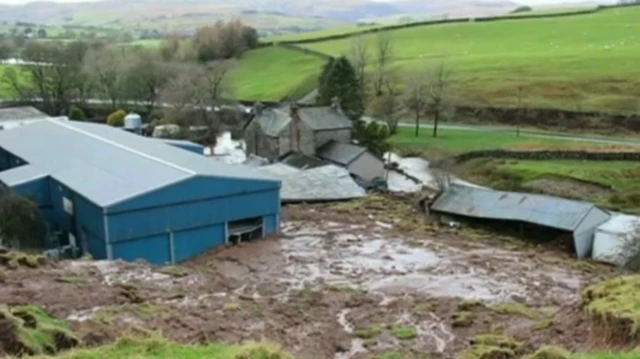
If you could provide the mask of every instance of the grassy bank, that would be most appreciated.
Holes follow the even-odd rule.
[[[499,189],[531,191],[590,201],[605,207],[626,212],[640,213],[640,163],[624,161],[589,161],[567,160],[500,160],[478,159],[465,162],[459,166],[458,171],[461,176],[471,181]]]
[[[408,127],[399,127],[396,135],[392,137],[392,145],[401,152],[418,154],[422,152],[426,154],[431,153],[442,155],[453,155],[475,150],[492,149],[532,150],[555,149],[569,149],[582,150],[586,149],[597,150],[615,150],[619,149],[632,150],[640,150],[640,147],[623,146],[602,144],[590,142],[571,140],[516,136],[515,132],[484,132],[464,130],[438,129],[438,137],[432,137],[432,129],[425,127],[420,129],[419,136],[415,137],[415,129]]]
[[[636,35],[640,30],[640,6],[605,10],[594,14],[567,17],[462,23],[417,27],[391,31],[394,43],[395,67],[400,73],[408,73],[428,65],[446,64],[453,72],[459,103],[512,106],[517,102],[516,90],[519,85],[524,87],[527,106],[561,108],[565,109],[637,111],[640,85],[635,79],[640,75],[635,59],[640,55],[639,40]],[[346,54],[350,45],[350,38],[302,45],[311,49],[334,55]]]

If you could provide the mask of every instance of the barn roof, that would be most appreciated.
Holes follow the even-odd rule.
[[[8,131],[0,132],[0,147],[29,163],[23,170],[22,181],[35,174],[45,173],[99,205],[107,206],[195,176],[234,178],[273,182],[276,187],[278,180],[271,179],[252,168],[239,165],[232,165],[210,160],[205,157],[173,146],[151,138],[147,138],[104,125],[50,119],[36,122]],[[22,170],[18,167],[6,173],[13,172],[11,180],[16,183],[21,180],[14,174]]]
[[[575,231],[587,215],[597,207],[591,203],[543,195],[508,192],[477,188],[457,184],[453,184],[443,193],[439,197],[431,207],[435,211],[470,217],[500,220],[507,220],[527,222],[568,231]]]
[[[50,117],[46,113],[42,112],[35,108],[31,106],[23,106],[19,107],[0,108],[0,121],[12,121],[16,120],[39,119],[46,118]]]

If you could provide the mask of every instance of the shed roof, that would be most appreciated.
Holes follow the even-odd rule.
[[[277,182],[251,168],[239,165],[230,165],[210,160],[202,156],[167,144],[152,138],[147,138],[104,125],[50,119],[36,122],[5,132],[0,132],[0,147],[21,158],[31,167],[49,175],[100,206],[107,206],[195,176],[238,178],[253,180]],[[24,173],[21,179],[25,180],[33,173]]]
[[[615,234],[623,234],[632,233],[638,229],[640,225],[640,217],[636,216],[628,215],[615,215],[608,221],[603,224],[596,229],[601,232],[605,232]]]
[[[300,120],[306,123],[312,130],[317,131],[341,129],[347,129],[352,127],[352,123],[349,119],[342,111],[334,109],[331,107],[302,107],[298,109],[298,113]],[[264,133],[269,136],[277,137],[292,120],[289,106],[282,108],[263,109],[261,113],[256,115],[254,120],[258,122]]]
[[[453,184],[435,201],[431,208],[435,211],[471,217],[502,220],[509,220],[527,222],[568,231],[576,230],[588,213],[596,207],[592,203],[577,201],[542,195],[498,191]]]
[[[322,158],[342,165],[347,166],[365,152],[367,151],[366,148],[351,144],[338,142],[334,140],[332,140],[319,148],[317,151],[318,156]]]
[[[26,120],[29,119],[40,119],[49,117],[47,114],[31,106],[23,106],[19,107],[0,108],[0,121]]]

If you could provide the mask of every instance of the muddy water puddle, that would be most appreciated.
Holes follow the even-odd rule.
[[[347,284],[357,286],[370,292],[388,296],[418,293],[436,297],[455,297],[482,300],[488,302],[506,302],[514,300],[532,302],[566,299],[574,297],[581,284],[580,276],[576,273],[551,266],[541,268],[539,264],[519,253],[488,247],[480,247],[472,249],[461,249],[441,243],[436,248],[432,239],[420,239],[421,247],[407,244],[407,238],[394,237],[391,232],[378,227],[369,233],[353,230],[347,226],[340,227],[335,224],[320,226],[310,224],[288,223],[283,226],[284,237],[279,243],[286,260],[284,281],[300,286],[312,286],[316,284]],[[334,235],[326,235],[330,229]]]

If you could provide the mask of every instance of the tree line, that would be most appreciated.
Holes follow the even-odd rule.
[[[354,120],[360,119],[365,112],[371,113],[377,118],[386,122],[389,135],[396,134],[400,118],[412,116],[415,122],[415,136],[419,136],[420,122],[427,115],[433,120],[433,137],[437,136],[439,123],[452,115],[453,93],[452,89],[455,79],[450,68],[443,63],[434,65],[420,64],[407,75],[401,76],[391,65],[395,61],[393,33],[383,31],[377,33],[375,37],[358,36],[353,38],[347,54],[329,61],[325,66],[320,77],[318,103],[328,105],[335,96],[340,98],[342,107],[346,114]]]
[[[215,113],[212,109],[233,99],[233,90],[228,78],[229,73],[235,65],[238,57],[258,43],[257,31],[237,21],[226,23],[219,22],[210,27],[200,28],[194,38],[184,40],[176,36],[168,37],[158,48],[125,46],[104,43],[99,41],[45,42],[28,42],[21,53],[21,59],[27,61],[26,65],[6,67],[0,79],[12,92],[14,97],[25,102],[36,100],[49,115],[69,115],[73,108],[78,119],[77,109],[71,107],[72,103],[81,104],[89,99],[102,99],[114,111],[131,101],[143,103],[155,119],[173,123],[184,122],[188,119],[201,125],[213,126]],[[171,103],[172,107],[158,111],[158,103]]]

